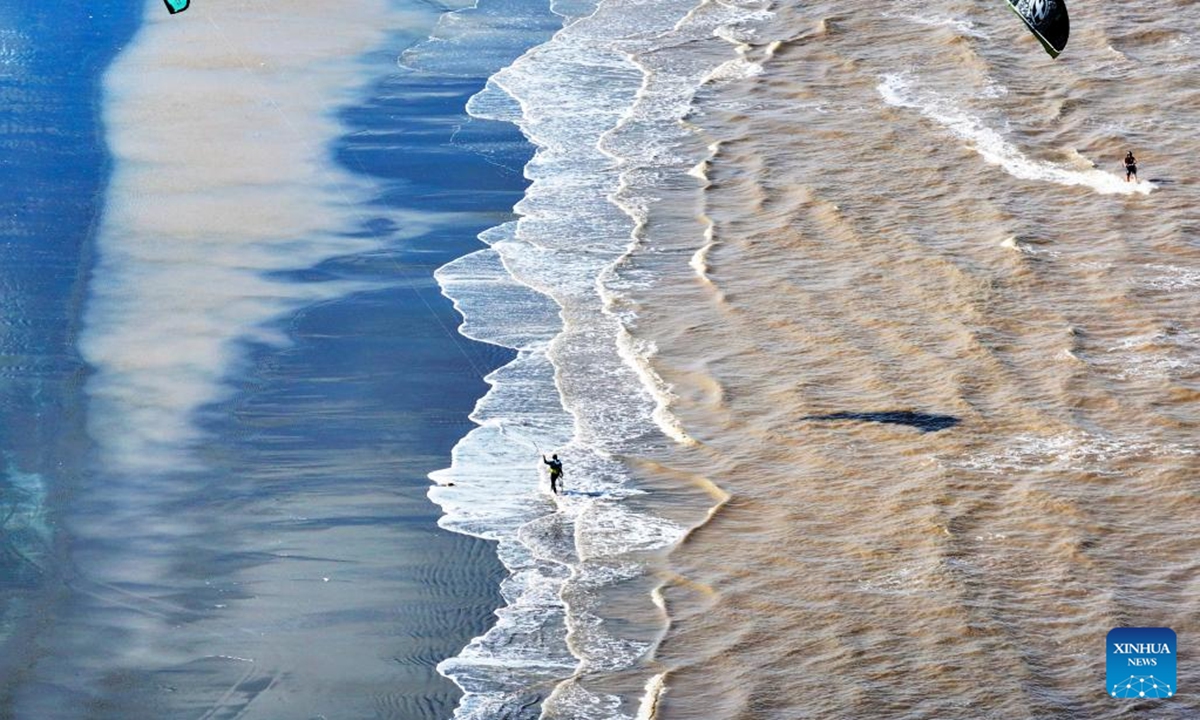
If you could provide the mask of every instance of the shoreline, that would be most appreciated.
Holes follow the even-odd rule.
[[[659,10],[657,33],[642,25],[626,27],[622,4],[604,2],[489,79],[488,88],[471,100],[471,114],[514,122],[538,149],[524,172],[534,181],[516,209],[519,219],[485,234],[491,248],[439,271],[439,279],[466,319],[465,334],[520,350],[517,360],[488,377],[493,386],[471,417],[479,426],[456,447],[453,467],[434,475],[430,497],[447,509],[447,526],[500,542],[500,555],[510,572],[500,623],[442,670],[478,691],[461,718],[526,717],[532,694],[550,716],[622,717],[654,702],[652,656],[668,622],[656,595],[663,555],[726,499],[703,475],[672,472],[672,453],[700,451],[670,416],[671,393],[653,368],[654,345],[637,336],[637,290],[658,277],[660,259],[677,251],[662,224],[695,235],[694,253],[706,234],[684,215],[656,214],[657,203],[686,208],[701,184],[693,169],[711,151],[682,124],[694,95],[707,83],[755,72],[739,55],[738,27],[763,13],[758,4],[701,11],[686,2]],[[557,451],[567,464],[567,493],[546,503],[536,457],[527,458],[535,440],[544,452]],[[638,457],[666,453],[666,481]],[[659,53],[647,37],[688,50]],[[665,124],[663,107],[679,123]]]

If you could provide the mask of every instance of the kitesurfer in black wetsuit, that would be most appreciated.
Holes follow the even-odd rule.
[[[1129,182],[1132,178],[1136,181],[1137,173],[1137,169],[1136,160],[1132,152],[1133,151],[1128,151],[1124,159],[1124,163],[1126,170],[1126,181]]]
[[[563,477],[563,466],[561,461],[555,453],[549,461],[542,455],[543,462],[550,467],[550,482],[553,494],[559,494],[557,486],[558,481]]]

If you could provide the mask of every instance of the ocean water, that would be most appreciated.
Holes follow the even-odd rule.
[[[12,717],[9,690],[23,679],[20,652],[41,623],[40,610],[61,569],[53,513],[65,487],[82,473],[86,442],[82,387],[87,369],[73,341],[83,300],[93,220],[101,207],[106,173],[106,155],[93,109],[97,76],[132,32],[136,20],[120,2],[90,13],[68,12],[56,19],[31,3],[19,2],[0,7],[0,335],[0,642],[0,716]]]
[[[522,193],[529,147],[513,126],[467,117],[464,105],[493,72],[534,40],[505,38],[476,77],[449,67],[410,68],[400,63],[404,50],[427,40],[449,7],[380,2],[288,5],[213,0],[171,17],[159,3],[68,8],[63,19],[36,3],[4,17],[5,167],[5,288],[4,459],[0,716],[17,718],[348,717],[440,718],[450,716],[462,692],[435,667],[487,628],[499,603],[500,566],[489,543],[437,528],[438,509],[426,499],[427,474],[445,462],[489,373],[512,354],[462,338],[452,306],[432,277],[436,267],[482,246],[476,235],[506,218]]]
[[[901,4],[636,3],[612,0],[581,11],[557,34],[497,74],[468,107],[474,115],[514,121],[537,147],[518,219],[484,236],[492,248],[441,269],[438,277],[465,316],[465,334],[519,350],[472,415],[480,426],[461,442],[430,496],[448,511],[442,525],[497,540],[509,574],[499,623],[441,669],[469,689],[458,717],[634,718],[959,717],[1190,717],[1198,707],[1183,695],[1168,703],[1115,703],[1104,694],[1104,636],[1114,626],[1168,626],[1185,635],[1194,623],[1197,383],[1195,206],[1187,159],[1195,151],[1192,6],[1074,8],[1075,38],[1064,57],[1051,61],[1005,9],[963,4],[916,13]],[[553,499],[534,481],[531,452],[550,449],[566,458],[568,494]],[[1131,148],[1143,161],[1139,181],[1126,182],[1120,158]],[[523,710],[532,691],[540,711]]]
[[[44,328],[13,342],[5,384],[6,500],[16,521],[4,527],[8,647],[33,648],[6,662],[3,711],[15,717],[418,717],[637,720],[683,718],[1191,718],[1200,712],[1187,690],[1200,679],[1181,649],[1177,696],[1167,701],[1116,700],[1105,695],[1104,637],[1112,627],[1173,627],[1185,649],[1196,632],[1200,227],[1190,160],[1197,152],[1197,6],[1188,3],[1073,5],[1069,49],[1052,61],[1003,4],[954,3],[916,12],[904,3],[590,0],[439,6],[363,0],[337,6],[200,0],[174,18],[147,2],[141,27],[104,73],[100,93],[107,163],[92,156],[92,202],[65,224],[75,233]],[[566,461],[565,493],[550,494],[540,456],[555,452]],[[35,292],[24,288],[5,303],[19,339]],[[29,407],[39,412],[40,441],[12,431]],[[99,44],[114,49],[131,30],[133,7]],[[1141,178],[1126,183],[1121,158],[1134,150]]]

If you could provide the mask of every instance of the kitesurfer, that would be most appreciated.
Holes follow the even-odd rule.
[[[551,459],[547,460],[543,454],[542,459],[545,464],[549,466],[550,480],[551,489],[554,494],[559,494],[557,484],[563,475],[563,465],[557,454],[553,454]]]
[[[1133,151],[1128,151],[1124,159],[1124,163],[1126,170],[1126,181],[1129,182],[1132,177],[1136,182],[1137,172],[1136,160],[1132,152]]]

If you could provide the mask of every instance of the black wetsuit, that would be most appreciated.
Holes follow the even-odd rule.
[[[1124,161],[1127,172],[1127,180],[1129,180],[1131,176],[1136,178],[1137,170],[1136,160],[1132,154],[1133,153],[1128,153]]]
[[[555,458],[548,460],[543,456],[543,462],[550,467],[550,481],[552,492],[558,494],[557,484],[559,480],[563,475],[563,466],[561,460]]]

